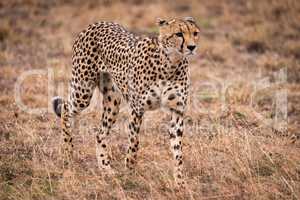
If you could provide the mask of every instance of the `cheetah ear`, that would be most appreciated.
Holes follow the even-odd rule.
[[[183,19],[186,21],[188,21],[192,23],[195,23],[195,19],[192,17],[184,17]]]
[[[158,26],[161,26],[159,27],[166,25],[168,25],[168,22],[166,20],[159,18],[157,18],[156,22]]]

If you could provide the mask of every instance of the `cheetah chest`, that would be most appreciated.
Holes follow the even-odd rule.
[[[160,108],[165,108],[165,107],[181,111],[184,109],[184,104],[185,106],[186,100],[185,95],[182,94],[182,90],[183,88],[174,83],[171,82],[167,83],[165,81],[161,81],[156,85],[151,86],[149,90],[148,89],[142,97],[142,103],[141,103],[145,111],[146,110],[154,110]]]

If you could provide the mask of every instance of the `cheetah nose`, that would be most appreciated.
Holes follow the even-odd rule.
[[[196,45],[188,45],[187,48],[191,51],[193,51],[196,47]]]

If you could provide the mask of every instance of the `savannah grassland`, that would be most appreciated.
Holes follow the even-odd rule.
[[[137,0],[115,1],[106,0],[92,1],[52,0],[48,1],[28,0],[0,0],[0,200],[17,199],[21,200],[36,199],[169,199],[300,199],[300,35],[300,3],[296,0],[227,0],[147,1]],[[134,172],[127,171],[124,166],[124,158],[127,144],[126,129],[127,114],[125,104],[111,135],[111,144],[112,164],[117,173],[112,176],[106,175],[97,168],[95,153],[95,131],[101,115],[101,95],[95,91],[92,106],[76,121],[74,163],[70,169],[63,170],[59,148],[61,142],[60,123],[51,110],[50,99],[55,95],[67,96],[67,85],[70,75],[72,42],[77,34],[89,24],[101,20],[115,21],[140,34],[157,34],[155,19],[159,17],[171,18],[175,16],[193,16],[201,28],[200,40],[198,54],[190,63],[192,86],[190,102],[185,121],[184,151],[187,185],[186,191],[180,191],[175,188],[172,176],[172,164],[166,125],[168,118],[161,111],[147,112],[140,135],[141,144],[138,166]],[[21,101],[29,108],[42,108],[39,113],[30,114],[28,110],[24,110],[16,100],[16,93],[20,94]],[[29,72],[39,73],[34,75],[24,76]],[[20,85],[19,92],[15,91],[16,86]],[[24,80],[19,84],[20,78],[25,76]]]

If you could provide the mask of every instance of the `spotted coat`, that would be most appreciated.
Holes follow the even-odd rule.
[[[79,34],[73,45],[72,74],[68,99],[64,100],[58,96],[53,99],[54,112],[61,118],[64,141],[63,149],[66,162],[71,160],[73,147],[71,130],[73,118],[89,105],[94,90],[98,88],[103,96],[103,114],[96,137],[97,145],[97,158],[99,167],[111,172],[110,159],[107,151],[108,145],[107,138],[118,114],[122,97],[128,103],[131,110],[128,124],[129,130],[129,145],[125,161],[127,168],[133,168],[136,162],[139,145],[138,135],[143,116],[146,111],[161,108],[172,115],[169,130],[171,147],[174,158],[174,175],[178,184],[184,184],[182,166],[183,160],[182,151],[183,117],[186,106],[189,86],[189,79],[188,56],[194,53],[198,36],[199,29],[194,20],[189,17],[184,19],[162,20],[157,21],[161,32],[158,37],[138,36],[128,31],[119,24],[111,22],[101,22],[93,24]]]

